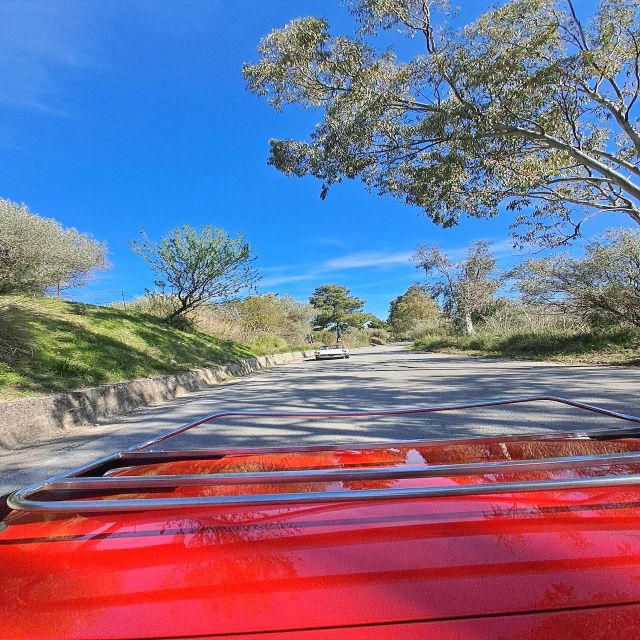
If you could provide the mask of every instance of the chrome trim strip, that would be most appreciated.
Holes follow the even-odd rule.
[[[78,513],[114,511],[139,511],[189,508],[193,507],[273,505],[344,502],[359,502],[369,500],[384,500],[504,494],[545,491],[636,485],[640,484],[640,474],[624,476],[608,476],[596,478],[569,479],[488,484],[352,491],[340,491],[252,495],[182,498],[102,500],[38,501],[29,499],[29,492],[23,488],[15,492],[7,499],[10,508],[42,512],[71,512]]]
[[[376,417],[433,413],[438,412],[509,405],[533,402],[554,402],[621,420],[640,424],[640,417],[616,412],[596,406],[555,396],[537,395],[463,404],[454,404],[412,409],[346,412],[303,412],[299,413],[275,412],[224,412],[211,414],[197,421],[182,426],[172,431],[133,446],[126,450],[127,452],[140,451],[183,433],[197,426],[226,417],[301,418],[311,419],[334,418],[363,417]]]
[[[255,484],[276,482],[280,483],[394,479],[433,477],[445,477],[502,473],[544,472],[548,470],[604,466],[616,464],[640,464],[640,451],[597,455],[518,460],[503,462],[472,463],[428,466],[421,465],[343,469],[321,469],[255,472],[129,476],[84,477],[54,481],[41,485],[41,491],[87,491],[99,489],[132,489],[187,486]]]
[[[142,465],[147,459],[165,458],[169,459],[202,459],[218,457],[257,455],[288,453],[302,453],[332,451],[365,451],[398,447],[402,448],[439,445],[462,444],[472,444],[481,441],[485,443],[504,443],[526,441],[582,440],[597,437],[617,435],[621,436],[627,431],[640,434],[638,427],[622,427],[615,429],[563,432],[551,432],[515,435],[487,436],[480,435],[442,439],[392,440],[387,441],[355,442],[343,441],[331,444],[265,447],[244,447],[217,449],[163,450],[122,451],[119,455],[123,461],[130,460]]]

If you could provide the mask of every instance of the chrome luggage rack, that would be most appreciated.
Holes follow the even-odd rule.
[[[106,472],[119,468],[164,462],[220,459],[229,455],[252,455],[339,450],[381,449],[453,442],[433,439],[374,443],[351,443],[290,447],[185,450],[181,451],[148,450],[152,447],[198,426],[228,417],[293,418],[321,419],[412,415],[538,402],[553,402],[634,424],[640,425],[640,417],[615,412],[596,406],[559,397],[539,395],[474,403],[445,405],[403,410],[319,413],[224,412],[210,415],[165,434],[46,480],[15,491],[6,499],[10,509],[37,512],[116,512],[214,506],[280,505],[321,502],[325,503],[369,500],[498,494],[640,484],[640,474],[463,485],[339,491],[187,497],[183,498],[106,498],[110,495],[191,486],[240,485],[275,481],[279,483],[465,476],[495,473],[537,471],[640,463],[640,441],[638,451],[608,454],[463,464],[342,469],[321,469],[231,473],[136,476],[104,476]],[[640,426],[614,429],[496,437],[496,443],[518,440],[599,439],[640,438]],[[455,439],[457,443],[488,440],[482,437]],[[105,499],[92,500],[97,494]]]

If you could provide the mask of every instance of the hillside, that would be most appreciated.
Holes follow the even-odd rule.
[[[3,295],[0,299],[0,400],[83,387],[219,364],[254,355],[248,347],[203,333],[183,331],[169,327],[156,318],[143,314],[49,298],[38,299]]]

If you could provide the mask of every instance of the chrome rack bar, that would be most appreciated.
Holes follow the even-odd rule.
[[[440,465],[439,469],[434,467],[386,469],[310,470],[241,474],[242,480],[229,474],[140,477],[95,476],[91,474],[113,468],[153,462],[211,458],[229,455],[345,449],[365,449],[439,443],[443,440],[429,440],[377,443],[358,443],[253,449],[174,451],[143,451],[150,447],[198,426],[225,417],[255,417],[326,418],[424,414],[438,412],[544,401],[558,403],[640,425],[640,418],[587,404],[553,396],[540,395],[474,403],[401,410],[318,413],[226,412],[211,415],[118,453],[107,456],[66,473],[59,474],[42,483],[37,483],[14,492],[6,501],[10,508],[23,510],[76,512],[176,508],[209,505],[241,505],[347,501],[356,500],[491,494],[633,484],[640,484],[640,475],[614,476],[507,483],[503,482],[473,485],[355,491],[320,492],[264,495],[146,499],[64,500],[43,501],[31,499],[33,495],[56,491],[83,491],[140,486],[177,486],[181,484],[252,483],[276,480],[287,482],[307,480],[369,479],[383,477],[421,477],[533,470],[570,467],[606,465],[636,460],[633,453],[549,459],[534,461],[515,461],[469,465]],[[503,436],[492,440],[503,442],[513,440],[601,437],[635,435],[637,427],[532,436]],[[460,443],[488,439],[475,437],[455,440]]]
[[[209,458],[220,457],[293,453],[302,453],[334,451],[387,449],[393,447],[412,447],[446,445],[452,443],[452,438],[427,438],[423,439],[389,441],[367,441],[353,442],[345,441],[329,444],[264,447],[248,447],[182,450],[158,450],[124,451],[116,455],[124,462],[129,461],[133,464],[142,464],[151,461],[175,461],[180,459]],[[623,427],[615,429],[568,432],[553,432],[512,435],[455,437],[456,444],[472,444],[481,440],[485,442],[504,443],[526,441],[548,441],[593,438],[606,438],[611,436],[626,437],[634,437],[637,432],[640,438],[640,429],[633,427]]]
[[[640,474],[624,476],[608,476],[596,478],[569,479],[448,486],[352,491],[340,491],[206,497],[106,500],[37,501],[29,498],[33,490],[21,489],[12,494],[7,501],[10,508],[42,512],[69,512],[78,513],[114,511],[119,512],[132,511],[211,507],[277,506],[290,504],[356,502],[371,500],[387,500],[488,495],[619,486],[640,485]]]
[[[640,425],[640,417],[617,412],[593,405],[560,397],[547,395],[535,395],[506,399],[502,399],[472,403],[441,405],[414,409],[344,412],[224,412],[212,414],[167,433],[130,447],[127,452],[139,451],[150,447],[172,438],[200,425],[227,417],[298,418],[324,419],[358,417],[377,417],[422,414],[517,404],[536,402],[552,402],[557,403]]]
[[[307,482],[329,482],[340,481],[420,478],[429,477],[445,477],[502,473],[543,472],[547,470],[604,466],[619,464],[640,464],[640,451],[609,454],[518,460],[499,462],[473,463],[426,466],[422,465],[394,467],[382,467],[346,469],[320,469],[277,471],[202,474],[84,477],[54,481],[42,485],[40,491],[85,491],[114,489],[118,490],[186,486],[254,484],[275,482],[284,483]]]

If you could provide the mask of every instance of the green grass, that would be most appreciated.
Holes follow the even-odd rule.
[[[630,329],[596,333],[563,331],[536,333],[516,333],[500,335],[479,332],[473,336],[435,335],[425,337],[415,343],[414,348],[426,351],[452,353],[464,353],[469,355],[555,361],[573,363],[632,365],[640,365],[640,331]]]
[[[260,350],[195,331],[184,331],[170,327],[152,316],[56,299],[36,299],[14,296],[1,296],[0,301],[0,398],[5,399],[96,385],[208,366],[260,354]]]

